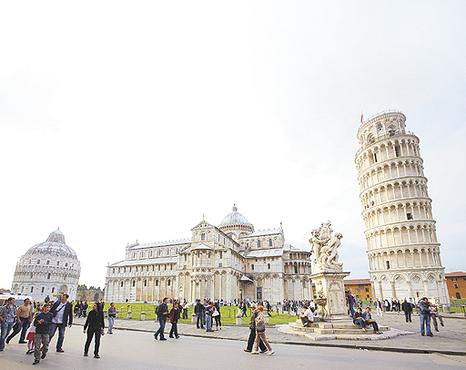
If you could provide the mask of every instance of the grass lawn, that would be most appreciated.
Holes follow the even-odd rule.
[[[155,308],[156,306],[152,304],[136,303],[114,303],[117,310],[117,318],[123,319],[127,319],[128,311],[131,311],[131,316],[133,320],[140,320],[141,316],[141,312],[145,312],[146,316],[146,320],[156,320]],[[234,306],[223,306],[221,309],[221,319],[222,325],[236,325],[236,316],[238,312],[238,307]],[[269,325],[284,324],[296,321],[297,317],[294,315],[283,314],[275,312],[272,312],[269,321]],[[251,312],[249,308],[247,315],[249,316],[242,319],[243,325],[248,325]],[[184,320],[179,319],[179,323],[191,323],[191,319]],[[192,316],[194,307],[189,307],[189,319]],[[106,313],[110,304],[105,304],[105,311]],[[90,311],[91,307],[87,310]]]

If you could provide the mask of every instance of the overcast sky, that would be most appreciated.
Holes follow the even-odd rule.
[[[0,287],[10,288],[16,261],[30,246],[43,241],[58,225],[82,262],[81,283],[103,286],[107,263],[122,260],[127,241],[154,241],[190,237],[190,229],[203,218],[216,226],[235,203],[256,229],[277,227],[282,220],[287,243],[306,247],[311,230],[327,219],[344,235],[340,258],[354,279],[369,276],[354,157],[358,144],[356,137],[361,111],[366,117],[387,109],[399,109],[407,115],[407,128],[419,135],[445,270],[465,270],[464,241],[466,198],[464,194],[466,125],[466,1],[269,1],[260,1],[61,2],[2,2],[0,8],[0,223],[1,249]]]

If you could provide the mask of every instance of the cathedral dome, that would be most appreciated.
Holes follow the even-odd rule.
[[[247,226],[252,227],[252,224],[247,220],[245,216],[238,212],[236,205],[234,205],[231,213],[224,217],[219,226],[219,228],[225,227],[228,226]]]
[[[75,300],[80,273],[80,263],[75,251],[65,243],[65,237],[61,231],[58,229],[51,233],[45,241],[35,245],[28,249],[26,253],[22,255],[17,263],[12,285],[12,292],[15,294],[26,294],[36,301],[43,301],[47,296],[51,297],[61,293],[68,293],[71,300]]]
[[[65,240],[64,234],[58,229],[49,234],[46,241],[35,245],[29,249],[26,253],[27,256],[41,254],[72,258],[77,260],[77,256],[74,250],[70,247],[66,245]]]

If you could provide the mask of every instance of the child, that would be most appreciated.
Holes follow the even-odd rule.
[[[34,351],[34,338],[36,329],[34,324],[32,323],[29,329],[26,339],[28,343],[27,344],[28,351],[25,353],[28,354],[28,355],[33,353]]]

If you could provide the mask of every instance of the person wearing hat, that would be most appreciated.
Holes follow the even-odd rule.
[[[32,305],[29,298],[25,298],[23,304],[18,307],[16,311],[17,321],[13,328],[13,332],[10,334],[6,340],[7,345],[11,340],[14,336],[15,337],[20,331],[21,333],[19,341],[20,344],[26,344],[25,338],[28,329],[32,321],[33,317],[33,312]]]

